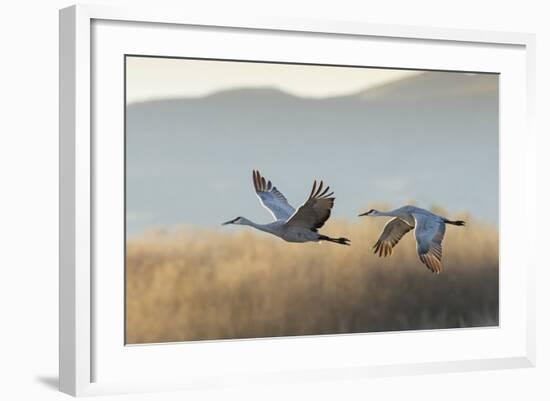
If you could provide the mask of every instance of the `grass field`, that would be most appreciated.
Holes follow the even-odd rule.
[[[432,274],[417,258],[413,233],[403,238],[390,257],[380,258],[372,253],[372,246],[387,218],[363,218],[351,223],[340,221],[329,221],[321,231],[329,235],[345,236],[351,239],[352,247],[328,243],[292,244],[243,226],[236,230],[183,228],[174,232],[153,231],[127,241],[126,290],[126,343],[140,343],[366,332],[487,326],[498,325],[498,233],[495,228],[471,221],[467,216],[454,216],[468,221],[466,228],[448,226],[444,244],[444,272],[438,275]]]

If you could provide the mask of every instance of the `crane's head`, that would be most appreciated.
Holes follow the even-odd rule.
[[[228,221],[227,221],[221,224],[223,225],[234,224],[243,224],[244,218],[240,216]]]
[[[358,215],[359,217],[364,216],[375,216],[379,213],[378,211],[374,209],[370,209],[370,210],[364,213]]]

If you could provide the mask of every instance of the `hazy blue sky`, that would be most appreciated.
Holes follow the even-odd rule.
[[[354,220],[358,211],[374,203],[386,203],[393,208],[414,200],[421,207],[441,206],[451,213],[468,212],[474,218],[498,225],[498,75],[433,72],[418,72],[357,68],[129,57],[127,61],[127,225],[129,233],[138,233],[149,228],[186,225],[219,227],[221,222],[240,215],[262,222],[269,222],[270,216],[259,204],[251,184],[251,169],[258,169],[285,194],[293,206],[298,207],[308,195],[313,179],[323,179],[335,190],[336,200],[333,217]]]

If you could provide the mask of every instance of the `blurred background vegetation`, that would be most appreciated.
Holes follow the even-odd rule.
[[[499,276],[498,261],[498,230],[492,226],[473,221],[466,215],[449,216],[468,220],[467,227],[448,227],[443,246],[444,272],[438,275],[432,274],[417,258],[414,234],[406,235],[389,258],[380,258],[372,253],[372,248],[387,218],[364,218],[351,222],[330,219],[321,231],[329,235],[346,236],[352,240],[351,248],[329,243],[291,244],[266,234],[242,227],[237,230],[207,229],[184,227],[172,231],[154,230],[128,239],[126,273],[126,343],[143,343],[368,332],[489,326],[498,325]]]

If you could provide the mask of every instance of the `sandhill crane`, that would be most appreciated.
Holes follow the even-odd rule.
[[[253,170],[253,182],[256,193],[262,205],[272,214],[274,221],[267,224],[258,224],[240,216],[221,224],[232,224],[247,225],[279,237],[288,242],[311,242],[328,241],[348,246],[350,241],[346,238],[332,238],[321,234],[317,232],[324,224],[330,215],[334,202],[333,192],[328,193],[329,187],[324,188],[322,180],[319,185],[314,181],[312,189],[308,199],[296,210],[290,205],[285,197],[271,182],[266,180],[258,171]]]
[[[465,222],[460,220],[452,221],[437,215],[427,210],[413,206],[406,206],[387,212],[382,212],[372,209],[358,216],[387,216],[395,218],[385,224],[384,228],[378,240],[373,247],[375,255],[377,252],[379,257],[391,255],[393,249],[404,235],[414,228],[417,245],[417,252],[421,261],[434,273],[439,273],[443,270],[442,261],[442,243],[445,232],[445,225],[448,224],[459,226],[464,226]]]

